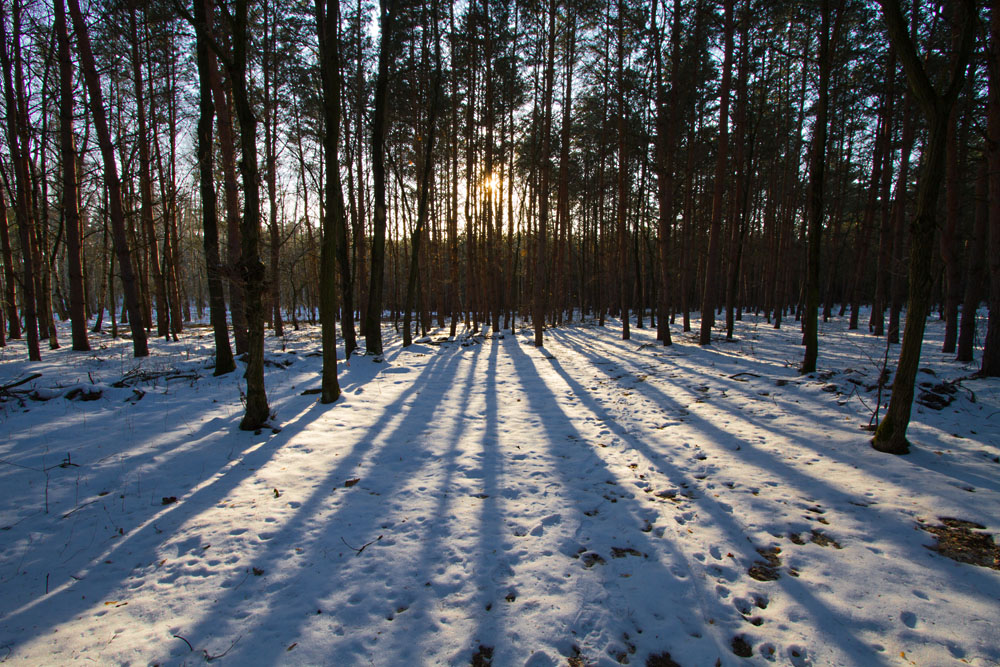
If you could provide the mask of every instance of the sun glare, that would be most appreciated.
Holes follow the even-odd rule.
[[[482,188],[484,194],[495,194],[499,191],[500,187],[499,177],[495,174],[489,174],[482,178],[481,188]]]

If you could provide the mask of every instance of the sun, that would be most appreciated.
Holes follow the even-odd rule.
[[[486,195],[497,194],[500,190],[501,186],[500,179],[496,174],[488,174],[481,180],[481,188],[485,196]]]

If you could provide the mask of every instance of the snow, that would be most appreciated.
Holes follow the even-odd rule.
[[[21,341],[0,349],[0,386],[40,372],[0,405],[0,660],[13,664],[203,664],[360,664],[639,665],[667,653],[679,665],[994,665],[1000,663],[1000,571],[953,561],[928,548],[936,538],[919,527],[949,516],[979,523],[1000,539],[1000,381],[963,379],[942,411],[914,405],[910,456],[895,457],[872,451],[867,431],[885,342],[835,321],[821,325],[819,374],[798,376],[800,331],[792,321],[779,331],[750,315],[737,324],[737,340],[702,348],[676,327],[673,347],[660,347],[647,327],[621,342],[618,324],[576,323],[547,331],[545,348],[531,346],[531,331],[446,340],[441,330],[405,350],[389,327],[384,362],[358,355],[339,366],[344,398],[329,406],[302,391],[319,387],[318,328],[268,338],[266,377],[274,428],[241,433],[240,375],[211,376],[211,330],[195,327],[175,342],[151,341],[152,357],[135,361],[128,342],[94,335],[95,352],[43,351],[43,362],[28,363]],[[920,382],[966,378],[976,369],[939,352],[943,323],[928,322]]]

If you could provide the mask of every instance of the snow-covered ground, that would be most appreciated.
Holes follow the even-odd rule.
[[[267,384],[275,428],[241,433],[240,377],[211,375],[211,330],[194,328],[175,343],[151,341],[152,357],[134,361],[129,343],[94,336],[95,353],[43,350],[43,363],[27,363],[23,342],[0,349],[0,386],[40,373],[0,404],[0,663],[53,665],[84,661],[102,664],[281,664],[672,665],[790,664],[795,665],[1000,665],[1000,571],[954,561],[930,549],[937,538],[925,529],[948,517],[974,522],[1000,537],[1000,381],[963,379],[942,411],[914,405],[910,456],[894,457],[872,451],[867,432],[885,343],[836,321],[822,326],[819,374],[798,376],[800,334],[794,321],[778,332],[751,316],[737,326],[738,341],[701,348],[676,326],[673,347],[660,347],[647,327],[621,342],[619,327],[576,323],[546,332],[546,347],[535,349],[529,332],[442,342],[443,332],[404,350],[389,329],[385,362],[359,356],[340,366],[344,398],[328,407],[303,390],[319,388],[318,328],[268,339]],[[935,384],[968,376],[976,369],[939,352],[943,324],[929,321],[920,381]]]

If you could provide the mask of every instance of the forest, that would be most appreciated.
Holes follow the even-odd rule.
[[[995,0],[421,0],[0,0],[0,419],[1,539],[0,662],[102,661],[345,664],[724,664],[748,658],[784,664],[992,664],[1000,659],[1000,482],[1000,4]],[[311,619],[296,619],[280,589],[308,600]],[[133,624],[110,620],[134,587]],[[81,635],[64,645],[45,634]]]

